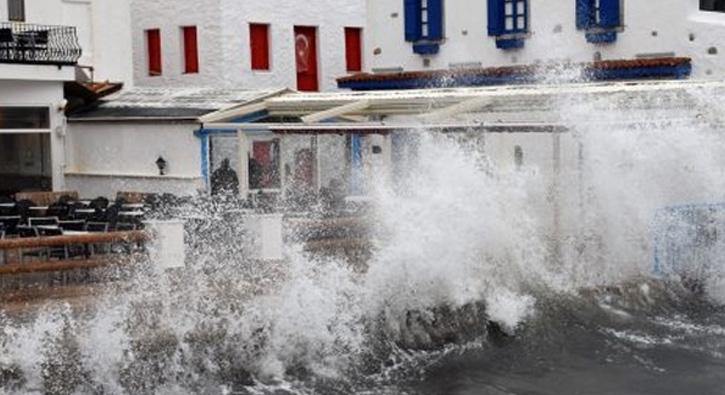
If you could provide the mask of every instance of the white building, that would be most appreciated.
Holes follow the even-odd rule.
[[[92,84],[93,80],[122,82],[130,79],[131,61],[117,58],[119,52],[130,52],[129,8],[126,1],[80,0],[47,0],[41,1],[8,0],[0,2],[0,194],[10,194],[23,190],[65,190],[67,131],[64,111],[70,102],[76,102],[76,94],[93,97],[114,84]]]
[[[242,104],[252,104],[283,92],[280,88],[254,91],[213,88],[148,88],[136,87],[103,98],[92,108],[70,115],[68,119],[70,132],[67,138],[67,151],[66,186],[86,197],[104,196],[112,198],[119,192],[172,193],[181,196],[195,195],[199,190],[206,190],[209,179],[209,168],[227,157],[237,163],[238,154],[216,146],[210,135],[214,131],[202,132],[199,117]]]
[[[176,86],[219,87],[239,89],[255,89],[273,86],[304,90],[327,90],[335,88],[335,79],[362,68],[362,29],[365,23],[365,0],[315,0],[304,2],[277,0],[161,0],[157,1],[133,0],[132,5],[134,76],[137,84],[143,86]]]
[[[725,63],[722,59],[722,39],[725,35],[725,7],[721,1],[704,0],[665,0],[656,2],[616,0],[481,0],[474,1],[444,0],[369,0],[367,4],[368,26],[366,33],[366,71],[388,74],[385,78],[386,83],[380,83],[381,77],[341,81],[340,86],[355,89],[386,89],[451,85],[482,85],[521,82],[520,67],[547,64],[575,64],[572,73],[597,67],[596,61],[621,60],[691,58],[691,62],[681,62],[678,67],[650,68],[641,70],[634,66],[621,73],[594,74],[595,79],[624,79],[646,77],[681,78],[690,74],[695,78],[721,78],[725,73]],[[455,74],[425,74],[432,71],[459,71],[467,70],[470,78],[456,78]],[[477,75],[473,71],[512,65],[514,70],[498,70],[492,79],[492,70]],[[419,75],[396,78],[395,72],[423,72]]]

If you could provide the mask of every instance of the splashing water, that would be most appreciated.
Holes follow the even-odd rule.
[[[41,310],[20,317],[2,316],[0,383],[7,393],[225,393],[457,392],[442,383],[465,372],[481,380],[470,387],[493,393],[554,393],[562,388],[544,379],[546,372],[578,364],[611,378],[624,373],[610,366],[629,363],[657,376],[678,367],[655,359],[649,352],[659,347],[673,353],[710,353],[702,359],[721,364],[725,343],[720,339],[725,318],[717,303],[718,283],[712,281],[712,298],[696,298],[677,285],[651,280],[653,242],[650,229],[654,211],[664,206],[692,201],[711,202],[723,197],[723,139],[714,131],[697,124],[622,123],[623,118],[640,119],[644,116],[621,107],[612,99],[605,102],[558,102],[561,121],[574,131],[560,135],[563,150],[585,160],[573,165],[564,159],[558,188],[545,167],[534,163],[519,169],[492,161],[490,152],[472,152],[478,143],[415,130],[420,137],[418,159],[408,164],[404,188],[381,184],[372,194],[374,209],[369,219],[374,224],[372,253],[364,271],[356,270],[342,258],[315,256],[289,245],[284,262],[260,266],[247,259],[231,224],[228,231],[204,234],[187,271],[163,274],[151,269],[136,274],[131,281],[113,284],[82,307],[50,303]],[[555,349],[568,350],[572,359],[552,360]],[[462,365],[484,369],[485,375],[458,368]],[[713,104],[705,94],[699,98],[704,109]],[[612,388],[604,384],[587,392],[605,392]],[[553,226],[552,212],[560,210],[559,224]],[[709,347],[692,346],[705,338]],[[585,359],[589,349],[599,356]],[[211,208],[206,216],[219,218]],[[657,118],[656,111],[644,115]]]

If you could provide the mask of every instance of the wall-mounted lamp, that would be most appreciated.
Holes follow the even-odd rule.
[[[159,174],[163,176],[164,175],[166,174],[167,164],[167,162],[163,157],[159,156],[155,163],[156,163],[157,166],[159,170]]]

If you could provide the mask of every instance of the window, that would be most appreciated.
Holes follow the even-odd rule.
[[[700,0],[700,10],[704,11],[708,11],[725,12],[725,0]]]
[[[610,43],[616,41],[617,33],[616,29],[621,26],[621,0],[576,0],[576,23],[577,29],[585,30],[587,41],[593,43]]]
[[[347,27],[345,30],[345,40],[346,62],[348,72],[357,72],[362,71],[362,28],[355,28]]]
[[[620,0],[577,0],[576,7],[576,24],[578,29],[606,29],[616,28],[621,25],[621,9]]]
[[[146,30],[147,45],[148,67],[150,76],[160,76],[162,72],[161,41],[159,29]]]
[[[194,26],[188,26],[186,27],[182,27],[182,31],[184,48],[184,66],[185,64],[184,72],[188,74],[197,73],[199,72],[198,44],[197,41],[197,28]]]
[[[273,140],[271,141],[255,141],[252,145],[252,154],[249,160],[249,189],[278,189],[281,187],[279,167],[280,167],[280,153],[279,140]]]
[[[504,16],[505,20],[504,27],[504,34],[524,33],[527,32],[527,0],[505,0],[504,9]]]
[[[528,32],[529,18],[529,4],[528,0],[488,0],[488,35],[496,37],[497,48],[504,49],[509,49],[522,48],[524,43],[523,39]]]
[[[269,42],[269,25],[265,24],[250,24],[250,39],[251,61],[251,66],[252,70],[270,70]]]
[[[10,21],[25,22],[25,13],[24,0],[7,0],[8,12],[8,20]]]
[[[46,129],[50,128],[49,107],[0,107],[0,129]]]
[[[420,54],[434,54],[438,52],[439,46],[438,41],[443,40],[443,0],[405,0],[404,4],[405,10],[405,40],[413,43],[414,52]]]

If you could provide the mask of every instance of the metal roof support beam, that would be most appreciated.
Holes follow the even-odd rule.
[[[263,102],[259,103],[251,104],[226,110],[217,111],[200,117],[199,121],[203,123],[208,123],[237,118],[267,110],[267,105]]]
[[[418,118],[426,122],[437,121],[448,119],[458,114],[476,111],[493,104],[493,99],[487,96],[485,97],[479,97],[466,100],[419,116]]]
[[[302,121],[306,124],[317,123],[350,113],[363,111],[368,108],[370,104],[368,100],[361,100],[342,105],[301,117]]]

